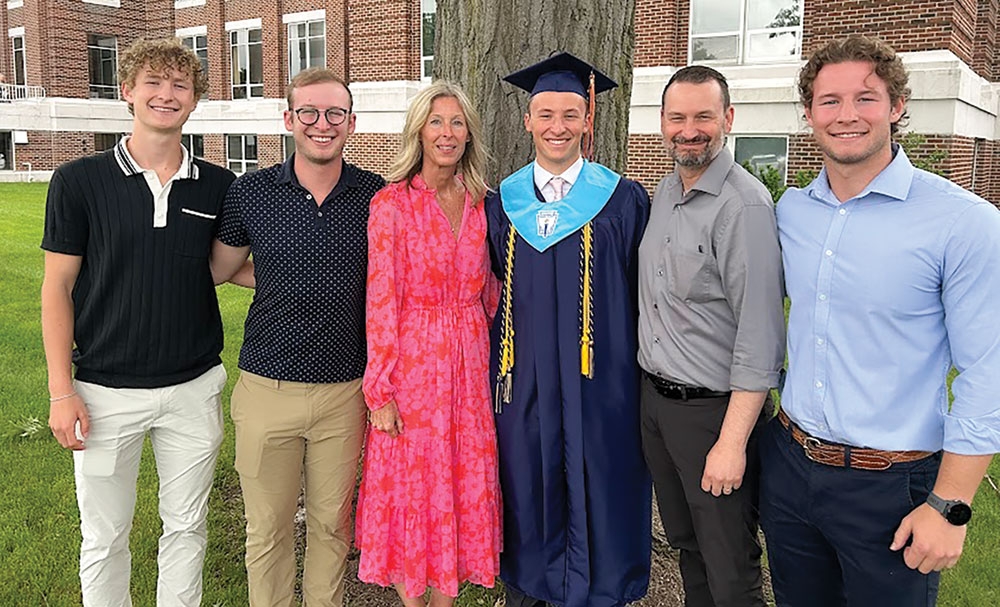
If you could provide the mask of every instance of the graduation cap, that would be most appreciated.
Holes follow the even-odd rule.
[[[590,77],[594,77],[593,93],[597,94],[618,87],[615,82],[589,64],[567,52],[562,52],[507,76],[503,80],[534,95],[544,91],[565,92],[574,92],[586,98],[590,87]]]
[[[617,83],[586,62],[567,52],[561,52],[535,64],[508,75],[503,80],[534,95],[543,92],[570,92],[578,94],[588,100],[589,106],[588,123],[591,136],[586,138],[583,151],[585,157],[592,160],[594,147],[593,126],[596,94],[618,87]]]

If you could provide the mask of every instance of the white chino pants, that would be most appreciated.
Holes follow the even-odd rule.
[[[90,431],[82,451],[74,451],[75,477],[82,532],[80,575],[84,607],[128,607],[132,605],[129,589],[131,562],[129,539],[136,497],[136,484],[144,436],[149,432],[159,478],[159,512],[164,527],[159,543],[157,597],[158,607],[199,607],[202,594],[202,568],[207,540],[206,523],[208,500],[223,429],[220,395],[226,381],[226,372],[221,364],[194,379],[178,385],[152,389],[116,389],[78,381],[75,387],[86,405],[90,419]]]

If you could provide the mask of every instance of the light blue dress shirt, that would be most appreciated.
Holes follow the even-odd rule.
[[[894,146],[894,160],[859,195],[841,204],[830,189],[825,169],[806,189],[788,189],[777,206],[777,219],[788,295],[791,301],[788,335],[789,372],[782,393],[781,407],[802,429],[818,438],[863,447],[891,450],[942,450],[966,455],[1000,453],[1000,209],[940,177],[913,167],[902,150]],[[945,377],[953,365],[960,373],[953,383],[954,404],[949,411]]]

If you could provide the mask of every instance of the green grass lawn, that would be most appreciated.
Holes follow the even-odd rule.
[[[46,184],[0,184],[0,475],[0,606],[79,606],[78,576],[79,520],[75,500],[71,455],[57,445],[46,425],[48,411],[46,375],[39,326],[39,295],[44,260],[40,246]],[[212,493],[209,520],[210,543],[205,569],[205,605],[234,607],[246,605],[246,585],[243,564],[243,521],[238,479],[233,469],[233,431],[228,415],[229,396],[236,373],[236,359],[242,339],[242,324],[250,298],[249,291],[229,286],[218,289],[227,340],[222,358],[231,377],[224,394],[227,426]],[[977,497],[965,553],[958,567],[944,574],[939,605],[985,607],[1000,603],[1000,495],[984,481]],[[151,456],[145,453],[138,483],[138,498],[131,542],[133,557],[133,600],[138,606],[155,605],[156,549],[160,526],[156,510],[157,479]],[[459,599],[459,605],[481,605],[483,594],[473,591]],[[994,479],[1000,479],[1000,464],[995,460],[989,471]]]

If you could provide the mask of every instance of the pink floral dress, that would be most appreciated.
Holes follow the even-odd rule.
[[[359,579],[382,586],[403,582],[408,596],[421,595],[428,585],[454,598],[463,580],[491,588],[498,573],[501,544],[501,507],[496,442],[488,375],[489,350],[488,323],[496,307],[498,286],[490,273],[483,202],[474,205],[467,194],[457,240],[434,195],[418,175],[410,182],[388,184],[372,199],[368,236],[367,328],[368,360],[363,386],[367,406],[374,410],[395,399],[405,428],[396,439],[370,428],[366,438],[363,475],[357,511],[356,540],[361,552]]]

